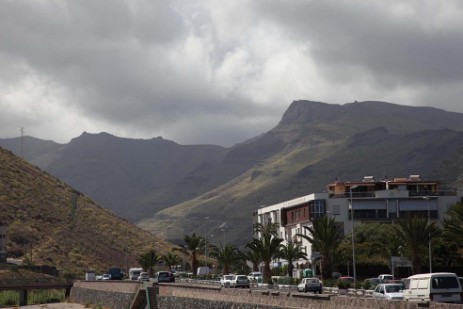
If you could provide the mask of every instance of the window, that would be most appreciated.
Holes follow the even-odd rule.
[[[432,279],[432,287],[436,289],[443,289],[458,288],[459,286],[458,282],[456,277],[435,277],[433,278]]]
[[[325,201],[323,200],[314,200],[309,202],[309,207],[310,219],[313,219],[321,217],[325,215]]]

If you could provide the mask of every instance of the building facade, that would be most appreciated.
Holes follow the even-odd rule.
[[[371,176],[365,176],[361,181],[353,182],[345,182],[337,180],[327,186],[327,192],[311,194],[269,206],[263,206],[253,212],[253,223],[265,224],[269,222],[279,223],[279,237],[283,239],[284,246],[289,242],[300,242],[309,260],[318,258],[318,254],[312,250],[311,244],[303,238],[295,235],[300,234],[307,235],[308,231],[303,226],[311,226],[313,220],[318,217],[328,215],[333,217],[346,234],[351,233],[352,227],[362,223],[377,223],[392,224],[399,218],[409,215],[420,215],[442,224],[446,212],[452,205],[463,201],[463,192],[452,189],[441,188],[439,181],[433,181],[423,180],[418,174],[403,178],[385,179],[377,181]],[[253,237],[259,237],[258,233]]]

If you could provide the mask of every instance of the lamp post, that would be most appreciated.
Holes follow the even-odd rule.
[[[356,282],[356,272],[355,253],[355,246],[354,227],[354,212],[352,194],[352,189],[355,189],[359,186],[352,186],[349,188],[350,194],[350,198],[351,218],[351,223],[352,243],[352,256],[353,270],[354,286],[355,288]]]
[[[206,268],[207,266],[207,224],[206,224],[208,219],[210,218],[208,217],[203,218],[205,219],[205,223],[204,224],[205,228],[204,245],[205,264]]]
[[[429,232],[428,237],[428,247],[429,265],[429,272],[432,273],[432,265],[431,240],[431,236]],[[425,200],[427,200],[427,207],[428,223],[428,227],[429,229],[430,219],[430,197],[426,197],[428,196],[422,198]]]

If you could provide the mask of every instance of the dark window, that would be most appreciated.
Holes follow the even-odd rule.
[[[432,279],[432,287],[436,289],[441,289],[458,288],[459,286],[458,282],[456,277],[435,277],[433,278]]]

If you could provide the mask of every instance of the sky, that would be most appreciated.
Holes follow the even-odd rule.
[[[24,128],[24,135],[65,143],[85,132],[92,133],[106,132],[120,137],[148,139],[159,136],[183,144],[211,144],[231,146],[266,132],[276,126],[291,103],[296,100],[309,100],[337,104],[373,100],[413,106],[430,106],[463,114],[463,0],[368,0],[235,0],[231,1],[107,0],[0,0],[0,138],[18,137]]]

